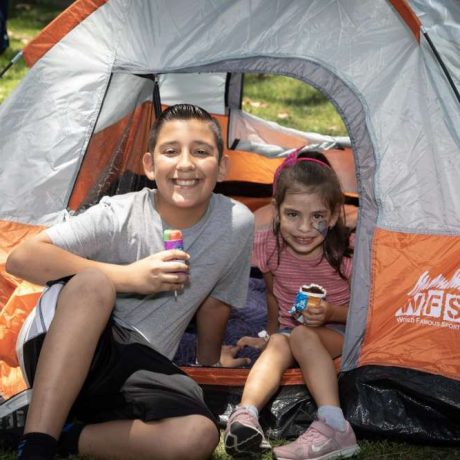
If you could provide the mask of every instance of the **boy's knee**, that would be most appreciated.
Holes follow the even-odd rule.
[[[212,421],[204,417],[200,417],[201,420],[194,422],[190,429],[182,433],[182,440],[180,448],[183,452],[183,457],[192,460],[197,459],[197,460],[209,458],[218,445],[219,441],[219,433],[216,427]]]
[[[116,292],[113,282],[101,270],[90,268],[78,273],[71,278],[63,289],[63,294],[75,296],[75,298],[80,300],[82,304],[90,300],[91,300],[101,306],[107,305],[107,307],[112,308],[115,302]]]

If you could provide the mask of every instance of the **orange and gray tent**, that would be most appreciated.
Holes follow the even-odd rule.
[[[352,283],[352,297],[340,373],[341,402],[350,421],[361,433],[422,441],[460,442],[460,184],[460,93],[460,6],[455,0],[326,0],[233,0],[158,0],[147,2],[124,0],[77,0],[24,49],[23,55],[31,70],[0,108],[0,351],[0,392],[6,400],[24,387],[14,344],[23,320],[33,306],[41,288],[5,274],[4,265],[8,252],[29,235],[67,218],[96,202],[104,194],[120,193],[146,185],[140,162],[152,121],[164,103],[195,102],[218,116],[224,128],[231,165],[229,176],[218,191],[239,197],[253,209],[269,197],[273,171],[286,149],[316,142],[298,132],[273,126],[241,111],[241,89],[246,72],[292,76],[319,89],[335,106],[349,131],[349,142],[329,138],[337,150],[335,168],[356,168],[348,192],[357,193],[360,205]]]

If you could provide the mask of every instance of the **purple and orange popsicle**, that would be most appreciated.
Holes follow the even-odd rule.
[[[163,233],[163,238],[164,246],[165,250],[173,249],[177,249],[184,250],[183,236],[181,230],[170,229],[166,229]],[[175,300],[177,301],[177,290],[175,290],[174,293]]]

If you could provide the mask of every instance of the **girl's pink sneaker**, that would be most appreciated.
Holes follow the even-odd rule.
[[[315,421],[310,426],[305,433],[301,435],[292,443],[282,446],[273,449],[274,458],[281,460],[330,460],[338,458],[347,458],[357,454],[359,450],[353,430],[348,421],[344,432],[335,430],[328,425],[321,421]]]

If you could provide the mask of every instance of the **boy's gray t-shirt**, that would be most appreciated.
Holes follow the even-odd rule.
[[[253,215],[244,205],[221,195],[213,194],[206,213],[200,221],[190,228],[182,229],[185,251],[190,254],[190,283],[178,294],[176,302],[173,292],[165,292],[149,296],[134,294],[118,294],[114,311],[114,320],[123,325],[140,331],[156,350],[171,359],[188,324],[203,301],[210,296],[237,308],[245,306],[249,273],[253,231]],[[100,203],[66,222],[49,228],[46,232],[54,244],[68,251],[90,259],[113,264],[129,264],[163,250],[163,230],[168,228],[156,210],[154,198],[156,190],[144,189],[137,192],[102,199]]]

